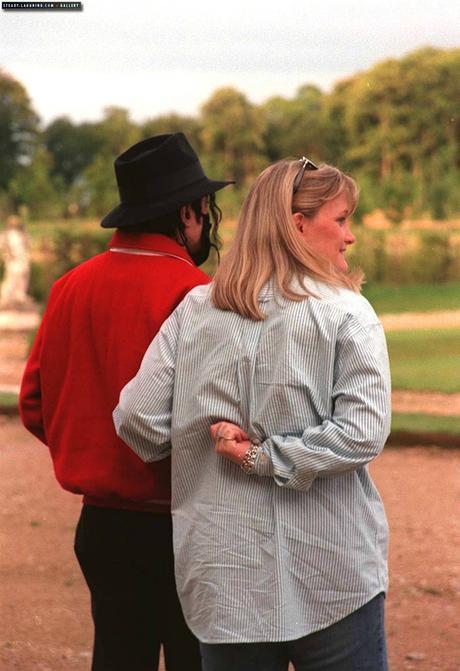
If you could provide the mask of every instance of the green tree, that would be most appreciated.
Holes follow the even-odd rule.
[[[19,167],[9,185],[9,191],[16,211],[22,206],[26,206],[31,218],[39,218],[47,216],[55,216],[61,214],[62,204],[50,177],[52,158],[44,146],[38,146],[30,163]]]
[[[114,160],[120,154],[142,138],[140,127],[131,121],[127,110],[119,107],[107,107],[104,112],[104,117],[102,121],[95,124],[94,129],[100,144],[97,152],[92,161],[75,181],[69,196],[77,205],[79,210],[83,213],[100,216],[104,214],[117,204],[119,199],[114,170]]]
[[[349,130],[345,122],[345,115],[348,101],[354,86],[356,77],[351,77],[339,81],[334,87],[331,93],[325,95],[323,102],[323,111],[324,115],[323,128],[323,139],[325,151],[325,160],[344,169],[350,169],[352,166],[348,156],[351,143]]]
[[[101,149],[103,143],[98,131],[97,125],[93,123],[74,124],[67,116],[56,119],[45,128],[43,135],[44,142],[53,159],[52,172],[53,177],[61,181],[66,188],[70,187],[81,174],[86,167],[90,165]]]
[[[206,163],[209,167],[210,173],[222,178],[236,180],[238,187],[243,187],[257,175],[266,164],[264,135],[266,126],[265,118],[256,107],[248,101],[244,94],[231,87],[226,87],[217,90],[201,108],[200,122],[202,127],[201,138],[203,148],[207,155]]]
[[[102,216],[118,204],[119,198],[113,166],[113,159],[100,153],[95,159],[92,164],[85,169],[80,179],[77,180],[70,194],[71,199],[78,205],[79,210],[84,214]]]
[[[336,133],[342,131],[348,163],[356,174],[369,177],[375,182],[375,206],[397,210],[400,214],[409,207],[414,213],[430,212],[442,217],[459,202],[455,194],[460,186],[459,175],[460,124],[458,112],[458,101],[460,97],[460,49],[445,50],[426,48],[409,54],[400,60],[389,59],[352,78],[333,91],[328,100],[329,117],[336,125]]]
[[[154,135],[183,132],[199,155],[202,150],[202,146],[200,134],[201,128],[199,120],[195,117],[183,115],[175,113],[169,113],[148,120],[141,125],[141,132],[142,138],[148,138]]]
[[[114,159],[120,154],[142,138],[140,127],[130,120],[129,112],[126,109],[114,106],[105,108],[103,120],[95,125],[95,130],[98,136],[100,143],[100,147],[98,153]]]
[[[6,72],[0,68],[0,190],[7,190],[10,181],[15,175],[20,166],[31,160],[39,130],[39,117],[33,109],[28,95],[23,85]]]
[[[261,106],[261,110],[266,119],[266,128],[264,136],[268,157],[270,161],[288,157],[299,157],[303,155],[319,160],[323,158],[325,151],[323,139],[324,133],[323,94],[319,88],[309,85],[304,85],[298,89],[296,95],[292,100],[277,96],[270,98]]]

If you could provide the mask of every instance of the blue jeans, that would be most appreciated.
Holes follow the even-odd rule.
[[[384,595],[380,594],[365,605],[338,622],[326,628],[296,640],[274,643],[214,644],[200,643],[203,671],[287,671],[290,661],[297,671],[388,671],[384,625]]]

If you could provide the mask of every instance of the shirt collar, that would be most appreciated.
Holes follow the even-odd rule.
[[[145,250],[177,256],[189,262],[194,263],[187,250],[176,241],[164,235],[153,233],[132,233],[127,230],[117,229],[108,244],[109,249],[113,247]]]

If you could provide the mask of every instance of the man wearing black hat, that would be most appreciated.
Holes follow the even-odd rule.
[[[136,374],[145,351],[161,325],[190,289],[210,279],[196,267],[208,257],[210,246],[216,244],[220,213],[213,194],[230,183],[208,180],[198,158],[182,132],[170,135],[161,135],[136,144],[116,159],[115,168],[121,203],[102,220],[102,227],[117,229],[106,250],[60,278],[52,287],[47,308],[25,369],[20,396],[20,410],[24,426],[49,447],[57,479],[64,489],[83,495],[83,507],[76,533],[75,550],[90,591],[95,633],[92,671],[153,671],[158,667],[159,650],[162,643],[167,671],[197,671],[201,668],[198,644],[185,624],[175,590],[170,509],[170,460],[145,465],[116,435],[111,418],[122,387]]]

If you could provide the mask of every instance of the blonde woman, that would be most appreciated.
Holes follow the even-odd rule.
[[[387,669],[383,613],[384,594],[387,588],[387,525],[382,503],[366,467],[382,450],[390,427],[390,384],[387,351],[381,324],[367,301],[359,293],[362,276],[349,272],[345,251],[355,240],[349,224],[359,196],[355,181],[333,166],[316,166],[305,158],[298,161],[281,161],[267,168],[257,179],[242,208],[235,240],[210,286],[193,289],[168,320],[150,346],[136,377],[123,389],[114,417],[118,433],[144,461],[155,461],[172,454],[173,509],[176,582],[187,623],[200,641],[204,671],[285,671],[291,661],[297,671],[383,670]]]

